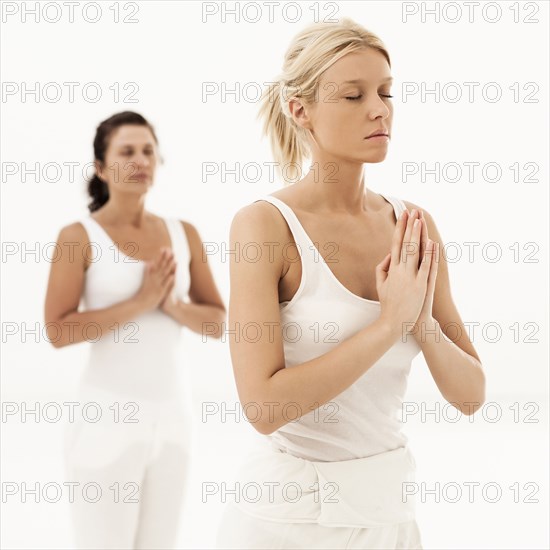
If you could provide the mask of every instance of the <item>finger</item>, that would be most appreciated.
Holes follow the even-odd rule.
[[[164,266],[162,273],[165,275],[169,273],[175,272],[177,265],[176,261],[172,257],[172,259],[169,258],[167,262]]]
[[[411,240],[414,223],[417,218],[418,213],[416,209],[413,209],[408,219],[405,231],[401,245],[400,256],[400,262],[406,262],[412,254],[413,250]]]
[[[432,247],[433,251],[430,266],[427,285],[427,294],[433,297],[435,289],[436,278],[437,274],[437,257],[438,243],[432,242]]]
[[[162,278],[162,280],[164,280],[170,275],[171,275],[175,274],[176,270],[174,266],[172,264],[168,264],[165,269],[161,274]]]
[[[418,275],[427,281],[430,273],[433,256],[433,241],[428,239],[426,250],[422,258],[421,266],[418,272]]]
[[[419,252],[422,223],[419,217],[417,216],[412,223],[411,230],[410,229],[409,239],[404,242],[406,243],[405,250],[405,261],[408,263],[407,268],[411,273],[415,273],[418,268],[421,257]]]
[[[425,223],[422,219],[420,212],[418,212],[418,216],[413,224],[413,228],[411,238],[411,246],[410,248],[411,260],[408,264],[414,266],[414,270],[417,271],[421,261],[424,256],[424,252],[422,248],[422,233]]]
[[[417,212],[414,208],[409,215],[407,220],[407,224],[405,228],[404,237],[404,239],[410,240],[410,238],[412,231],[413,224],[417,216]]]
[[[388,272],[389,268],[391,264],[392,256],[391,258],[391,253],[388,253],[382,261],[377,266],[381,271]]]
[[[408,223],[409,216],[409,212],[405,209],[400,216],[397,222],[394,232],[392,240],[391,251],[391,263],[396,266],[400,261],[403,237]]]
[[[164,252],[160,263],[160,269],[162,273],[165,269],[167,264],[169,263],[170,259],[171,252],[169,248],[164,248],[163,251]]]
[[[425,223],[421,216],[421,212],[418,212],[417,223],[413,225],[413,231],[412,236],[414,248],[415,253],[417,258],[423,258],[423,253],[421,256],[422,246],[422,234],[424,227]],[[420,264],[417,261],[415,265],[416,267]]]
[[[173,289],[175,285],[175,278],[174,274],[171,274],[168,278],[166,283],[165,290],[164,290],[167,294],[171,292]]]
[[[161,268],[163,260],[165,256],[166,252],[164,246],[159,252],[155,260],[154,259],[153,267],[155,271],[157,271]]]
[[[429,238],[427,224],[424,215],[423,210],[420,210],[421,216],[420,218],[422,222],[421,232],[420,239],[420,244],[419,257],[422,258],[424,253],[426,249],[427,242],[428,236]]]
[[[160,272],[164,272],[166,268],[167,264],[168,266],[170,261],[170,256],[169,251],[165,251],[159,262],[158,267]]]
[[[375,272],[377,281],[384,282],[387,278],[392,259],[392,254],[388,253],[384,259],[376,266]]]
[[[435,278],[437,275],[439,263],[440,255],[440,245],[437,241],[435,244],[434,242],[435,250],[434,257],[432,261],[432,265],[431,267],[434,273],[434,285],[435,283]]]
[[[167,272],[163,277],[162,282],[163,286],[167,285],[168,283],[171,279],[175,279],[175,271],[169,271],[171,272]]]

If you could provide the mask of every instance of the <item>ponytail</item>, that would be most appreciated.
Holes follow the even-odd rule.
[[[264,117],[263,134],[269,136],[272,153],[276,164],[276,169],[281,176],[285,186],[299,180],[302,176],[302,163],[309,153],[309,148],[304,135],[304,129],[297,125],[293,119],[288,107],[288,100],[292,97],[296,97],[296,89],[286,84],[281,79],[270,84],[263,94],[260,100],[261,104],[258,117]]]
[[[87,190],[89,195],[93,200],[88,204],[88,208],[91,213],[97,210],[103,206],[109,199],[109,194],[108,185],[95,174],[94,174],[92,178],[88,181],[87,186]]]

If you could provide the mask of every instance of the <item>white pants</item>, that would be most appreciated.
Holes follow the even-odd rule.
[[[415,520],[395,525],[371,528],[328,527],[312,523],[282,523],[256,518],[247,514],[234,505],[230,504],[226,506],[217,534],[216,548],[223,549],[382,549],[422,549],[420,532]]]
[[[76,486],[74,499],[70,505],[75,529],[76,547],[84,549],[146,549],[158,548],[169,549],[175,547],[181,513],[185,502],[185,489],[191,466],[190,451],[192,436],[192,416],[189,407],[182,403],[146,404],[142,401],[135,405],[126,406],[130,399],[103,391],[88,388],[80,397],[84,403],[97,402],[101,409],[101,419],[96,422],[79,418],[69,429],[66,441],[66,464],[67,480]],[[97,407],[88,408],[90,418],[94,417]]]
[[[403,499],[403,484],[414,480],[416,462],[408,446],[372,456],[348,461],[314,462],[272,449],[265,445],[247,454],[237,474],[238,486],[243,488],[238,494],[239,498],[227,504],[218,529],[216,541],[217,548],[266,549],[336,548],[341,549],[422,549],[421,538],[415,516],[414,499]],[[252,488],[252,493],[245,492],[244,487]]]

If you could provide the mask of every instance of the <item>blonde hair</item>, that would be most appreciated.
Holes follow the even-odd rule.
[[[343,18],[335,23],[321,22],[310,25],[296,35],[286,52],[282,72],[278,78],[265,89],[260,99],[259,117],[264,119],[263,133],[269,137],[272,151],[278,171],[282,177],[285,186],[300,176],[303,159],[310,157],[310,151],[306,135],[308,131],[295,123],[288,108],[288,100],[293,97],[299,97],[306,103],[310,103],[317,95],[321,75],[334,63],[346,54],[368,48],[376,49],[383,54],[391,67],[390,57],[383,43],[377,36],[349,18]]]

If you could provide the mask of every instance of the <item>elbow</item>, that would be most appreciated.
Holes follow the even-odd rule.
[[[471,390],[466,397],[457,401],[449,400],[448,401],[463,414],[467,416],[470,416],[474,414],[483,406],[486,401],[486,379],[481,362],[476,360],[477,372]]]
[[[264,422],[254,422],[252,423],[257,432],[263,435],[271,435],[277,429],[274,423]]]
[[[59,336],[58,336],[54,339],[53,339],[49,337],[48,336],[50,344],[56,349],[60,349],[66,347],[71,342],[68,342]]]
[[[462,414],[466,416],[472,416],[482,406],[485,400],[484,399],[478,400],[471,400],[469,399],[462,402],[458,402],[451,399],[447,399],[445,400]]]
[[[212,338],[218,340],[222,339],[223,334],[222,325],[223,324],[215,322],[217,323],[208,323],[208,329],[205,334],[204,332],[203,332],[208,338]]]
[[[277,419],[275,419],[273,409],[261,407],[257,401],[252,401],[242,405],[243,410],[248,423],[252,425],[256,431],[262,435],[270,435],[278,429]]]
[[[464,402],[462,407],[459,407],[459,411],[466,416],[472,416],[483,405],[484,401],[484,400],[480,401],[474,401]]]
[[[475,402],[477,406],[473,412],[477,411],[477,410],[483,406],[486,401],[486,377],[481,362],[477,360],[478,374],[478,379],[476,382],[476,397]]]
[[[62,331],[60,327],[61,323],[58,321],[46,321],[46,333],[48,342],[55,348],[59,349],[65,346],[66,344],[64,341]]]
[[[469,399],[461,403],[453,403],[454,406],[463,414],[467,416],[471,416],[477,412],[484,404],[486,400],[484,391]]]
[[[263,435],[271,435],[280,428],[275,419],[271,419],[271,421],[264,421],[255,423],[255,427],[258,432]]]
[[[217,307],[215,316],[212,317],[209,321],[203,322],[202,329],[203,337],[213,338],[218,340],[221,339],[224,334],[224,329],[227,315],[226,311],[224,307]]]

